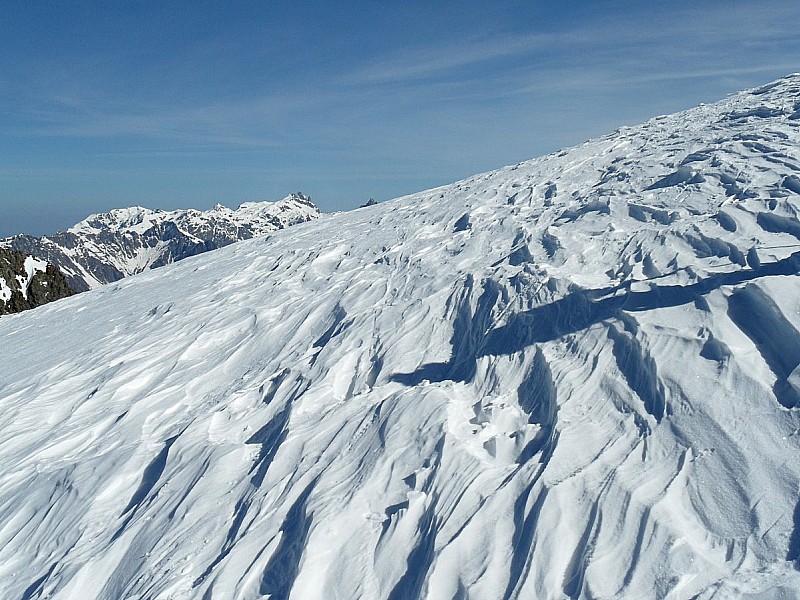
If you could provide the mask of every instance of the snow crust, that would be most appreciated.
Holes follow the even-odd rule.
[[[800,178],[800,77],[792,76],[707,106],[649,121],[555,154],[350,213],[332,215],[139,275],[0,321],[0,596],[11,598],[394,599],[629,598],[794,598],[800,591],[800,481],[797,370],[800,363]]]

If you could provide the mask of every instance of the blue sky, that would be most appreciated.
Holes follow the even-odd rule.
[[[372,197],[382,201],[540,155],[651,117],[719,99],[730,93],[800,70],[800,3],[788,0],[666,1],[657,3],[621,0],[475,3],[406,2],[390,7],[376,2],[100,2],[0,1],[0,236],[23,232],[42,234],[65,228],[91,213],[134,204],[155,208],[208,207],[218,202],[234,207],[247,200],[275,200],[300,189],[326,211],[351,209]]]

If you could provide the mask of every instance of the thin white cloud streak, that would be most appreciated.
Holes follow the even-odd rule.
[[[162,110],[159,106],[139,107],[134,111],[118,106],[114,99],[93,98],[89,101],[73,95],[67,96],[57,94],[52,96],[50,106],[45,109],[28,110],[25,115],[37,125],[10,131],[17,135],[33,135],[41,137],[73,137],[80,138],[126,136],[161,139],[194,144],[251,147],[271,147],[288,144],[287,140],[276,134],[269,135],[270,124],[282,122],[290,115],[312,110],[325,101],[325,97],[306,94],[274,94],[243,101],[217,102],[179,109]]]
[[[356,75],[371,74],[361,79],[360,94],[383,95],[397,106],[434,99],[444,107],[427,109],[439,113],[446,111],[454,115],[487,112],[496,116],[514,108],[497,106],[497,100],[512,100],[517,107],[525,96],[532,96],[543,107],[561,97],[597,91],[608,96],[625,94],[636,88],[664,84],[671,87],[664,90],[665,96],[683,93],[681,82],[693,81],[692,86],[703,80],[707,91],[725,93],[725,78],[732,92],[741,87],[760,84],[752,76],[764,73],[764,81],[800,70],[800,46],[796,37],[781,34],[793,26],[791,21],[776,23],[771,19],[746,19],[752,10],[734,6],[732,10],[709,15],[697,10],[683,11],[682,16],[663,24],[656,31],[617,24],[545,35],[510,44],[502,56],[508,58],[516,51],[527,53],[526,60],[489,71],[460,71],[449,77],[423,77],[448,64],[453,71],[487,54],[480,51],[460,56],[464,46],[416,47],[408,55],[428,57],[418,69],[398,68],[396,59],[382,59]],[[778,39],[787,44],[784,61],[778,62],[764,54],[748,51],[747,47],[762,45],[774,47]],[[379,73],[394,84],[388,93],[380,89]],[[777,13],[787,17],[800,11],[788,8]],[[351,76],[344,81],[358,81],[357,77]],[[689,100],[687,106],[701,100]]]
[[[509,57],[529,54],[544,47],[547,43],[548,35],[528,35],[504,37],[497,39],[465,39],[457,44],[418,46],[404,49],[400,55],[395,54],[381,59],[365,67],[346,74],[340,80],[341,84],[359,86],[357,85],[379,84],[427,77],[474,64]]]
[[[574,73],[589,65],[577,64],[575,57],[581,50],[593,50],[587,58],[589,62],[598,56],[621,55],[627,49],[634,49],[644,60],[657,52],[676,61],[708,55],[710,50],[728,46],[733,56],[736,45],[773,45],[783,42],[797,42],[793,26],[800,12],[796,7],[779,5],[754,18],[752,6],[740,6],[712,9],[691,7],[676,13],[655,27],[640,27],[627,23],[609,21],[560,32],[545,32],[494,38],[467,39],[446,44],[417,45],[376,59],[371,64],[344,75],[337,81],[344,85],[362,86],[404,83],[420,85],[436,84],[443,75],[471,65],[501,59],[528,57],[533,68],[546,68],[551,61],[574,60],[570,68]],[[729,74],[743,74],[768,70],[768,65],[747,67],[737,72],[732,67]],[[678,79],[676,75],[654,73],[655,80]],[[715,68],[708,71],[710,76],[723,75],[725,69]],[[699,69],[696,76],[701,78],[703,71]],[[545,50],[551,55],[542,56]]]
[[[539,98],[590,89],[602,91],[683,80],[795,71],[800,65],[794,63],[772,64],[733,47],[727,56],[713,50],[744,29],[748,32],[735,41],[741,45],[775,43],[775,36],[792,41],[783,31],[792,27],[788,19],[797,9],[770,12],[770,18],[749,19],[753,9],[739,6],[709,14],[699,9],[687,9],[653,30],[610,21],[568,31],[465,39],[455,42],[414,46],[379,58],[361,68],[345,73],[330,72],[311,93],[263,93],[257,98],[232,101],[201,102],[179,109],[164,104],[138,105],[99,90],[53,90],[50,107],[27,113],[35,125],[17,129],[14,134],[79,138],[127,136],[179,143],[190,148],[259,149],[304,142],[290,124],[307,122],[312,136],[358,143],[358,131],[350,129],[335,133],[344,124],[362,128],[374,113],[380,120],[393,112],[409,120],[417,112],[462,114],[485,107],[493,100],[536,94]],[[493,61],[492,70],[464,68]],[[446,106],[419,106],[437,100]],[[787,18],[775,23],[776,13]],[[496,115],[502,110],[494,107],[489,112]],[[715,61],[703,60],[714,55]]]
[[[650,72],[634,74],[626,70],[614,70],[596,67],[577,74],[569,69],[549,72],[520,86],[520,78],[512,78],[507,81],[508,87],[502,93],[503,97],[510,97],[528,95],[534,93],[541,95],[550,94],[554,95],[581,90],[590,90],[594,92],[616,90],[625,87],[662,83],[667,84],[687,80],[710,80],[715,78],[745,76],[763,74],[768,77],[787,75],[800,69],[800,63],[794,62],[753,65],[748,67],[714,68]],[[737,89],[730,92],[740,91]]]

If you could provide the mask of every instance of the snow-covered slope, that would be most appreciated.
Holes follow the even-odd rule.
[[[800,75],[616,133],[562,152],[352,213],[334,215],[114,283],[70,299],[0,320],[0,596],[10,598],[386,599],[621,598],[795,598],[800,594],[800,418],[797,411],[800,388],[800,179]]]
[[[20,235],[0,240],[0,245],[30,254],[55,264],[66,274],[73,288],[82,291],[140,272],[167,264],[238,241],[262,235],[319,217],[319,210],[308,197],[297,192],[277,202],[247,202],[233,210],[219,204],[209,211],[189,210],[166,211],[135,207],[116,209],[106,213],[92,215],[64,232],[41,238],[28,235]]]

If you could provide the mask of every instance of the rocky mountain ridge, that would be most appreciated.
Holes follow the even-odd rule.
[[[132,275],[236,242],[272,232],[319,217],[319,210],[306,195],[295,193],[277,202],[247,202],[234,210],[218,204],[207,212],[192,209],[171,211],[153,210],[136,206],[92,215],[65,231],[49,236],[18,235],[0,240],[0,246],[19,251],[56,265],[64,272],[71,287],[79,292]]]
[[[76,293],[69,285],[63,273],[55,266],[20,252],[0,247],[0,315],[18,312],[43,305],[52,301],[71,296]]]

